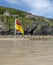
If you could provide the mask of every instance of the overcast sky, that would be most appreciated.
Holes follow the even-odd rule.
[[[25,11],[32,13],[32,14],[46,17],[53,18],[53,0],[0,0],[0,6],[4,6],[13,8]]]

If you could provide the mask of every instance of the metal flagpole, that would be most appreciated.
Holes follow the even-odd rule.
[[[14,47],[15,49],[16,41],[16,18],[15,20],[14,31]]]

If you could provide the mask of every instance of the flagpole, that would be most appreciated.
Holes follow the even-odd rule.
[[[15,18],[14,30],[14,47],[15,49],[16,41],[16,20]]]

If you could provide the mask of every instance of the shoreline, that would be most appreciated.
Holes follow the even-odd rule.
[[[53,41],[53,36],[49,35],[45,36],[41,35],[43,36],[37,35],[38,36],[32,35],[34,36],[28,35],[18,35],[17,37],[16,35],[16,39],[21,40],[43,40],[52,39]],[[14,40],[15,38],[15,36],[10,35],[6,36],[7,35],[3,36],[5,35],[1,36],[0,35],[0,40]]]

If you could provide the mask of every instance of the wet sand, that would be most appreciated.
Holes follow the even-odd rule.
[[[32,40],[21,38],[17,38],[15,42],[16,42],[14,45],[14,39],[12,38],[0,38],[0,65],[53,65],[53,40]]]

